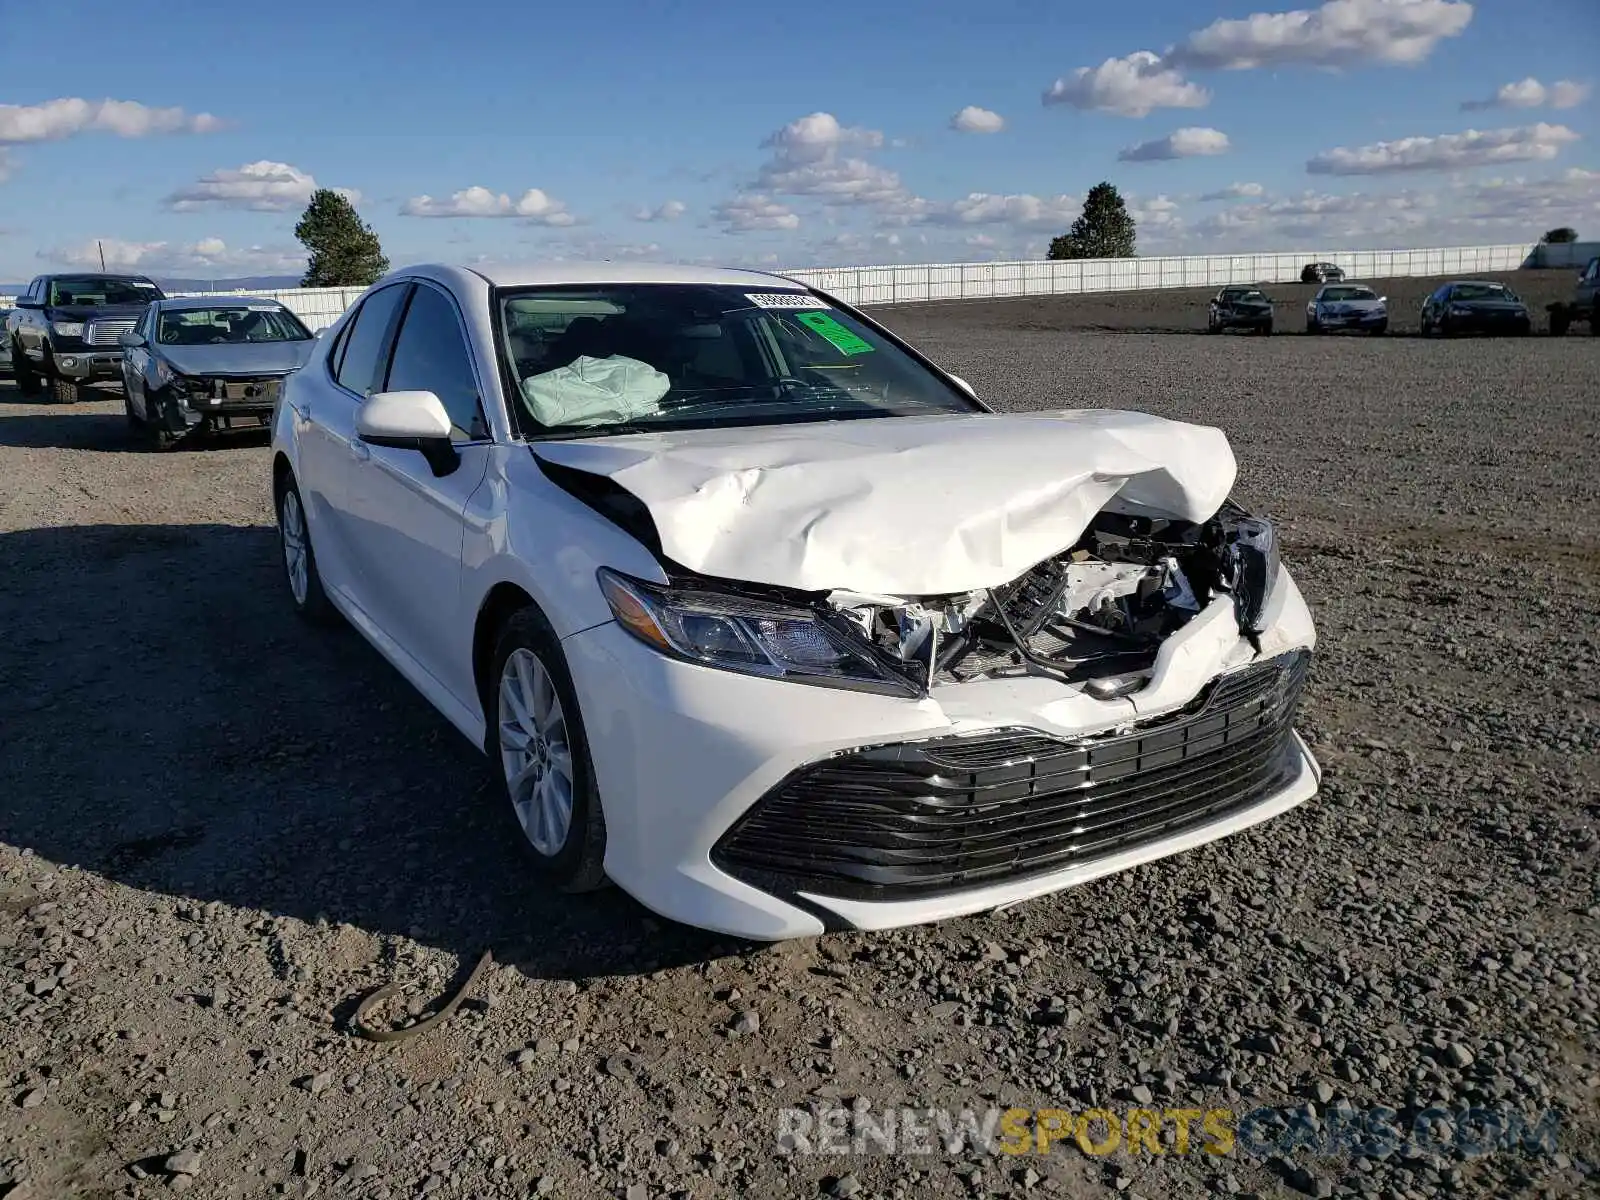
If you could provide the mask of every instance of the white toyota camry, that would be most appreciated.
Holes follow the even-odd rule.
[[[761,940],[922,922],[1009,905],[1197,845],[1269,819],[1315,794],[1320,771],[1292,725],[1314,638],[1311,614],[1279,557],[1273,527],[1230,501],[1236,463],[1221,431],[1120,410],[991,412],[958,380],[861,312],[787,278],[744,271],[601,264],[512,270],[423,266],[387,275],[327,331],[287,385],[274,417],[274,488],[288,591],[306,619],[346,618],[495,765],[535,866],[573,892],[611,882],[675,920]]]

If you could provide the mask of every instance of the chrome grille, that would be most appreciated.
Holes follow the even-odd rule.
[[[106,346],[117,345],[122,334],[132,331],[138,323],[136,319],[108,319],[95,321],[88,324],[85,333],[85,341],[87,345]]]

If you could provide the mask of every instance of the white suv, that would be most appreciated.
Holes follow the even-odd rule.
[[[1307,606],[1278,556],[1273,528],[1229,501],[1236,463],[1220,430],[1114,410],[991,413],[968,389],[862,313],[789,279],[750,272],[601,264],[518,271],[425,266],[386,276],[320,338],[307,365],[291,376],[274,419],[274,488],[289,594],[308,620],[342,614],[497,767],[535,866],[570,891],[612,880],[653,910],[682,921],[761,940],[919,922],[1008,905],[1199,844],[1269,818],[1315,794],[1319,769],[1291,726],[1315,634]]]

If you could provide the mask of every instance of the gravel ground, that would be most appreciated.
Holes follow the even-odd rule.
[[[134,449],[114,396],[72,408],[26,404],[0,384],[0,1028],[0,1197],[337,1195],[353,1197],[970,1196],[1572,1196],[1600,1187],[1597,843],[1600,724],[1600,341],[1183,337],[1075,332],[1083,327],[1194,326],[1191,297],[1176,295],[908,307],[884,315],[1001,408],[1120,404],[1226,427],[1239,454],[1242,499],[1276,518],[1322,634],[1301,724],[1327,772],[1317,800],[1226,842],[1003,913],[927,928],[749,948],[658,921],[619,894],[557,898],[523,878],[483,761],[350,631],[316,635],[295,622],[280,591],[260,439],[154,456]],[[1268,1154],[1180,1152],[1168,1123],[1162,1153],[1089,1154],[1065,1140],[1046,1155],[780,1153],[779,1109],[807,1104],[901,1107],[1294,1109],[1302,1129],[1389,1107],[1401,1126],[1431,1104],[1557,1115],[1555,1146],[1469,1156],[1443,1146],[1356,1155],[1285,1144]],[[497,964],[456,1017],[430,1035],[379,1047],[349,1034],[355,997],[388,980],[415,981],[413,1008],[448,989],[489,948]]]

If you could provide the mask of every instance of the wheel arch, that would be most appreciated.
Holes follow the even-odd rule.
[[[491,587],[479,607],[474,624],[471,649],[471,662],[474,687],[485,722],[485,745],[487,744],[488,726],[491,719],[487,702],[495,648],[500,632],[515,613],[531,606],[543,614],[536,601],[521,585],[507,580],[499,582]]]

